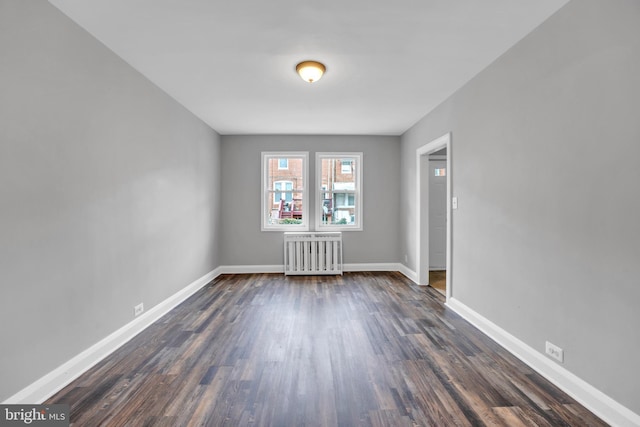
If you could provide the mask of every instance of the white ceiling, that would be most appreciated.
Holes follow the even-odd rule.
[[[566,3],[568,0],[330,0],[316,2],[296,0],[49,0],[57,7],[158,86],[221,134],[401,134]],[[314,84],[305,83],[295,73],[295,64],[306,59],[320,60],[328,67],[325,76]]]

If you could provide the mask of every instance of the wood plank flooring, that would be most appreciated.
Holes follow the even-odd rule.
[[[443,295],[446,295],[446,270],[437,270],[433,271],[429,271],[429,285],[433,288],[438,291]]]
[[[74,426],[476,426],[605,426],[600,420],[444,306],[442,295],[428,287],[418,287],[398,273],[352,273],[334,277],[286,277],[277,274],[227,275],[218,278],[54,396],[46,403],[68,403],[71,408],[71,421]]]

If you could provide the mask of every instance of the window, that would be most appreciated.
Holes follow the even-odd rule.
[[[348,159],[342,159],[341,164],[341,173],[346,174],[351,174],[352,172],[352,160]]]
[[[318,206],[318,212],[316,216],[316,230],[362,230],[362,190],[361,186],[362,162],[362,153],[316,153],[316,206]]]
[[[308,156],[306,152],[277,153],[262,152],[262,211],[261,218],[263,230],[307,231],[309,227],[308,220],[307,200]]]
[[[275,181],[274,184],[274,196],[273,203],[276,204],[281,200],[285,200],[287,202],[291,202],[293,199],[293,181]]]

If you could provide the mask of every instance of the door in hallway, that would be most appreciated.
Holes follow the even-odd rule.
[[[429,159],[429,264],[429,270],[446,270],[446,197],[447,191],[446,164],[446,160],[439,160]]]

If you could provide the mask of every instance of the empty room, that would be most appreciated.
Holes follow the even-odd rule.
[[[640,0],[338,1],[284,1],[0,0],[0,425],[159,426],[640,426],[640,220]]]

